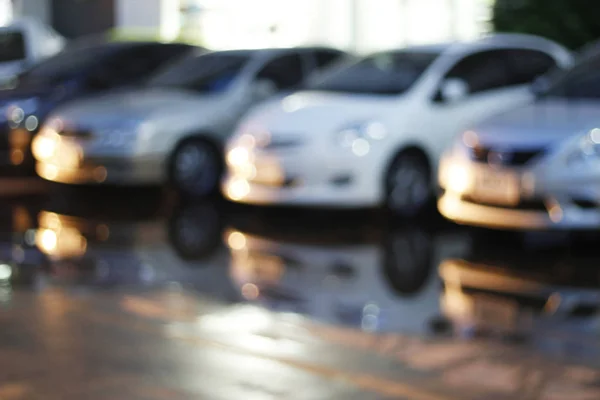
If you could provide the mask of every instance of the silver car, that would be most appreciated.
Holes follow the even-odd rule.
[[[153,77],[145,87],[116,92],[68,104],[55,111],[32,144],[32,150],[37,162],[37,174],[48,180],[72,184],[97,183],[128,184],[152,184],[170,182],[181,191],[194,195],[206,195],[217,189],[223,167],[221,148],[223,142],[233,131],[238,121],[250,107],[274,95],[293,89],[302,84],[310,74],[344,57],[346,53],[330,48],[299,48],[293,49],[238,50],[204,53],[184,59]]]
[[[597,229],[600,225],[600,111],[600,51],[594,55],[586,57],[568,71],[552,75],[552,79],[544,85],[538,85],[538,98],[531,104],[494,117],[463,133],[440,163],[439,181],[444,191],[438,202],[438,208],[445,217],[460,223],[483,226],[518,229],[584,228]]]

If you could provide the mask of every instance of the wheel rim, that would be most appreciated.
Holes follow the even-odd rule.
[[[174,169],[175,179],[179,185],[188,190],[195,193],[204,193],[212,189],[215,184],[217,172],[216,159],[213,151],[206,145],[194,143],[190,143],[182,147],[177,153],[174,162]]]
[[[390,175],[388,183],[388,204],[390,208],[396,211],[413,212],[421,207],[427,199],[429,195],[429,179],[428,174],[422,163],[415,159],[409,158],[402,158],[397,162],[395,167]]]

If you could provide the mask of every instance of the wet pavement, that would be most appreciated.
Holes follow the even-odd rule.
[[[217,199],[186,201],[159,189],[122,190],[99,188],[75,189],[54,185],[46,195],[0,199],[0,399],[380,399],[455,400],[482,399],[598,400],[600,396],[600,254],[597,238],[539,234],[522,235],[494,233],[450,225],[437,216],[416,222],[394,220],[380,211],[341,212],[243,207]]]

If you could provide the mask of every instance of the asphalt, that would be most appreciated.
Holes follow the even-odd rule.
[[[495,232],[452,225],[431,211],[431,216],[400,222],[379,210],[344,211],[246,207],[227,203],[220,199],[186,200],[162,189],[74,188],[22,183],[1,185],[0,214],[0,399],[385,399],[454,400],[485,399],[596,400],[600,398],[600,255],[596,235]]]

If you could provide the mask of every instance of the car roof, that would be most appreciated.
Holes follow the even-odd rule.
[[[75,50],[89,48],[104,48],[108,50],[116,50],[134,48],[152,45],[168,45],[187,46],[191,49],[195,48],[202,49],[201,47],[192,45],[188,43],[178,42],[163,42],[155,40],[110,40],[104,35],[90,35],[71,41],[67,46],[67,50]]]

